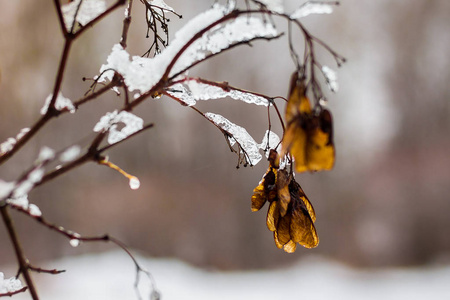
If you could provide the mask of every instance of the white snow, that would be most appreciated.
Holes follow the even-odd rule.
[[[101,117],[100,121],[94,126],[94,132],[98,132],[106,130],[109,130],[108,141],[109,144],[113,144],[118,142],[126,138],[132,134],[142,129],[144,123],[143,119],[133,114],[126,111],[122,111],[118,113],[117,110],[110,113],[108,112],[105,116]],[[122,129],[118,130],[118,123],[122,123],[125,125]]]
[[[263,158],[259,152],[259,146],[247,131],[246,129],[231,122],[227,119],[221,115],[208,112],[204,114],[208,119],[212,121],[218,126],[233,136],[228,138],[232,146],[236,142],[238,142],[248,156],[249,161],[251,165],[255,165]]]
[[[450,277],[450,265],[418,268],[366,269],[354,269],[327,259],[315,256],[304,256],[297,262],[281,268],[271,270],[224,272],[205,271],[191,266],[177,260],[163,259],[151,259],[138,256],[138,262],[152,273],[163,300],[227,300],[231,299],[242,300],[252,299],[265,300],[295,299],[330,300],[403,300],[450,299],[450,291],[448,284]],[[60,275],[35,275],[39,294],[42,299],[51,300],[102,300],[137,299],[133,286],[136,272],[134,264],[121,250],[108,253],[69,257],[41,264],[49,267],[68,270]],[[149,283],[143,275],[142,280],[143,299],[149,299]],[[2,265],[0,268],[4,273],[13,275],[16,271],[16,266],[11,264],[7,271]],[[17,294],[13,299],[18,300],[31,299],[28,293]]]
[[[199,82],[195,80],[188,80],[186,83],[194,100],[202,100],[219,99],[229,97],[236,100],[240,100],[246,103],[267,106],[271,104],[266,98],[246,92],[230,89],[227,91],[220,87]]]
[[[71,100],[63,96],[61,92],[60,92],[57,97],[55,104],[55,108],[58,110],[62,110],[62,109],[66,108],[68,109],[70,113],[75,113],[76,110]],[[46,99],[44,105],[41,109],[40,112],[44,116],[47,112],[53,95],[51,93]]]
[[[13,292],[19,290],[23,287],[21,281],[16,279],[13,277],[5,279],[4,277],[4,273],[0,272],[0,294],[5,293]]]
[[[21,139],[30,129],[28,128],[24,128],[20,130],[20,131],[16,136],[15,138],[10,137],[4,142],[0,144],[0,156],[3,155],[12,150],[17,141]]]
[[[34,204],[30,204],[28,199],[28,195],[26,193],[25,195],[17,196],[7,199],[7,203],[12,204],[21,208],[27,211],[33,216],[41,216],[42,214],[38,206]]]
[[[72,27],[76,11],[81,1],[83,1],[80,7],[76,16],[76,21],[84,26],[94,19],[106,10],[106,3],[104,0],[75,0],[69,3],[62,6],[62,11],[65,25],[68,31],[70,31]]]
[[[275,133],[269,130],[267,130],[263,137],[263,139],[260,145],[259,146],[260,149],[265,150],[268,145],[268,149],[273,149],[277,151],[278,152],[279,151],[281,146],[280,143],[280,137]],[[269,153],[267,150],[266,157],[268,157]]]
[[[77,145],[74,145],[65,150],[59,157],[59,160],[62,162],[68,162],[72,161],[79,155],[81,151],[81,147]]]
[[[335,71],[329,67],[327,66],[323,66],[322,69],[322,71],[326,79],[327,84],[329,88],[332,92],[337,92],[339,88],[339,86],[337,80],[337,75]]]
[[[11,151],[16,143],[16,139],[15,139],[11,137],[6,140],[6,141],[1,143],[0,146],[0,155],[6,154],[7,152]]]
[[[333,11],[333,5],[331,4],[326,3],[322,2],[306,2],[293,12],[290,17],[293,19],[297,19],[308,16],[308,15],[313,14],[331,14]]]
[[[111,80],[114,74],[111,70],[115,71],[122,75],[125,83],[130,91],[138,91],[143,94],[148,91],[159,81],[166,70],[175,57],[194,35],[204,28],[213,23],[222,17],[228,12],[229,8],[216,4],[209,10],[200,14],[191,20],[180,30],[176,33],[172,43],[159,54],[152,58],[147,58],[138,56],[134,56],[130,58],[130,54],[118,44],[114,45],[111,53],[107,59],[107,63],[100,68],[101,75],[98,82],[103,82],[107,80]],[[218,53],[236,43],[246,41],[259,37],[264,37],[268,38],[276,36],[277,32],[273,25],[260,19],[247,16],[239,17],[219,26],[215,27],[191,44],[183,53],[175,63],[169,74],[171,76],[176,74],[198,61],[203,59],[208,55]]]

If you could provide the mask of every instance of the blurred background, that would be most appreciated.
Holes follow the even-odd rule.
[[[110,160],[141,180],[141,189],[134,191],[129,189],[127,179],[105,167],[89,164],[38,188],[29,195],[30,201],[38,205],[46,219],[84,235],[111,234],[146,256],[177,258],[199,267],[226,270],[262,269],[289,265],[310,254],[319,255],[358,267],[376,267],[450,264],[450,137],[450,59],[450,2],[446,0],[384,0],[372,1],[342,0],[332,15],[307,16],[303,21],[310,31],[348,59],[348,63],[338,70],[339,93],[327,95],[334,118],[337,158],[334,171],[314,174],[301,174],[296,177],[316,209],[320,246],[311,250],[300,248],[293,254],[287,254],[275,247],[272,234],[265,226],[266,208],[255,214],[250,211],[250,198],[268,165],[263,161],[256,166],[236,169],[237,157],[230,152],[221,133],[193,111],[169,99],[148,100],[135,112],[148,123],[156,123],[154,128],[109,151]],[[0,5],[0,140],[4,141],[37,120],[45,98],[51,93],[63,43],[52,1],[7,1]],[[228,82],[232,85],[273,96],[286,96],[290,75],[294,69],[285,37],[269,43],[262,41],[230,51],[193,69],[190,75]],[[97,101],[83,106],[75,115],[66,114],[46,126],[28,145],[0,169],[0,179],[12,181],[31,164],[43,145],[59,150],[74,144],[86,146],[92,136],[92,129],[102,115],[121,106],[121,98],[110,92]],[[114,44],[119,42],[122,26],[123,10],[119,10],[91,29],[76,42],[70,57],[62,88],[63,95],[73,100],[80,99],[90,86],[81,78],[96,76]],[[26,252],[32,262],[79,254],[105,251],[115,247],[97,243],[71,247],[67,240],[19,214],[12,212]],[[265,108],[226,99],[197,104],[200,110],[219,113],[248,130],[259,142],[267,128],[267,112]],[[148,50],[152,40],[146,38],[145,12],[142,4],[135,0],[128,52],[140,56]],[[209,8],[212,0],[194,1],[166,0],[183,18],[170,15],[171,36],[192,17]],[[0,226],[0,265],[15,263],[15,257],[4,227]],[[337,69],[330,55],[320,49],[320,62]],[[286,11],[295,10],[299,1],[286,1]],[[287,24],[278,22],[281,31]],[[281,134],[279,126],[273,129]]]

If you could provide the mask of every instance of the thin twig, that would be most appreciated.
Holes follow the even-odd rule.
[[[29,266],[21,245],[11,217],[9,213],[7,205],[2,205],[0,208],[1,215],[4,222],[13,245],[17,260],[19,264],[20,273],[22,274],[28,287],[30,293],[33,300],[38,300],[39,298],[29,271]]]
[[[11,292],[4,293],[0,293],[0,297],[11,297],[15,295],[26,291],[29,288],[26,286],[18,290]]]

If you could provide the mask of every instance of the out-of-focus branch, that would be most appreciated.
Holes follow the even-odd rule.
[[[129,27],[131,23],[131,12],[132,8],[133,0],[128,0],[128,4],[126,12],[128,12],[127,13],[123,21],[123,25],[122,34],[120,42],[120,44],[124,50],[127,46],[127,39],[128,35]]]
[[[0,206],[0,211],[11,241],[12,241],[17,260],[19,264],[19,271],[23,276],[28,287],[30,293],[33,300],[38,300],[39,298],[29,271],[29,266],[16,232],[12,219],[9,213],[7,205]]]
[[[11,297],[17,294],[24,292],[29,288],[25,286],[25,287],[22,288],[13,292],[1,293],[0,292],[0,297]]]

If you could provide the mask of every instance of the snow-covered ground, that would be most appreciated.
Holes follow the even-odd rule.
[[[162,259],[151,259],[138,257],[140,263],[150,271],[154,277],[163,300],[189,300],[256,299],[260,300],[267,299],[273,300],[280,299],[336,300],[340,299],[379,300],[450,299],[450,266],[441,267],[371,270],[356,270],[319,257],[308,257],[285,269],[244,272],[217,272],[198,269],[176,260]],[[65,258],[50,262],[40,267],[64,269],[68,271],[59,275],[50,275],[44,274],[34,275],[37,283],[40,298],[46,300],[70,300],[74,299],[93,300],[138,299],[134,289],[135,270],[132,261],[122,252],[115,251],[108,253]],[[12,297],[13,300],[30,299],[29,293]],[[12,277],[13,268],[6,271],[5,277]],[[144,292],[143,299],[149,299],[148,293]],[[144,290],[148,285],[143,276]]]

